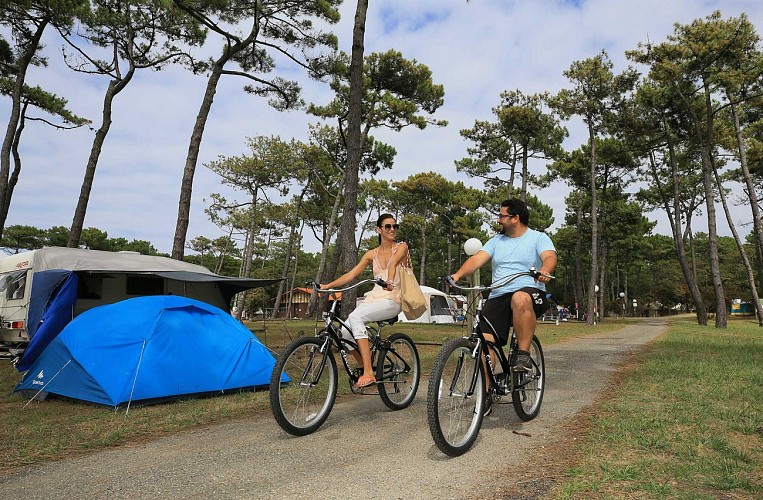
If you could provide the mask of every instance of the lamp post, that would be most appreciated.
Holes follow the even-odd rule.
[[[478,252],[482,248],[482,244],[480,240],[476,238],[469,238],[464,244],[463,248],[466,255],[470,257]],[[475,292],[470,290],[468,300],[468,325],[469,331],[472,331],[474,327],[474,315],[476,306],[475,301]],[[471,275],[471,286],[479,286],[480,282],[480,272],[479,268]]]
[[[634,317],[637,317],[637,300],[635,299],[634,298],[632,302],[633,308],[633,313]]]
[[[625,294],[624,292],[620,292],[619,295],[620,298],[622,303],[622,316],[624,320],[626,312],[625,298]]]
[[[597,311],[599,301],[598,298],[599,290],[599,286],[597,285],[596,284],[594,289],[595,295],[595,302],[593,314],[593,324],[595,325],[597,324],[598,314],[598,309]]]

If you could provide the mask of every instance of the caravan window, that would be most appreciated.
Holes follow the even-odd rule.
[[[101,300],[103,293],[103,281],[104,277],[100,275],[78,275],[78,284],[77,297],[78,299]]]
[[[126,292],[127,295],[164,295],[164,279],[156,276],[136,275],[127,275]]]
[[[0,278],[0,292],[5,292],[6,300],[15,300],[24,298],[27,270],[20,270],[6,273]]]

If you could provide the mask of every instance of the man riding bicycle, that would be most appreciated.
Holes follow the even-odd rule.
[[[509,199],[501,203],[498,216],[499,234],[490,239],[477,254],[470,257],[452,277],[455,283],[464,275],[470,275],[492,259],[492,278],[493,282],[511,274],[524,272],[533,266],[540,273],[537,279],[522,277],[505,286],[493,290],[483,307],[483,319],[478,327],[488,341],[496,342],[484,320],[491,322],[499,338],[498,343],[503,346],[507,344],[512,323],[517,337],[518,345],[517,359],[513,369],[517,371],[532,371],[532,363],[529,351],[538,318],[545,312],[549,305],[545,290],[545,283],[549,282],[557,264],[557,254],[551,239],[544,233],[528,228],[529,212],[525,202],[517,199]],[[489,403],[486,415],[490,412],[491,407]]]

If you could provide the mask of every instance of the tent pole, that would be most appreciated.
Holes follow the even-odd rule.
[[[136,369],[135,375],[132,386],[130,396],[128,402],[127,408],[125,414],[125,418],[127,418],[129,411],[134,392],[135,387],[137,380],[137,378],[142,360],[143,354],[145,350],[146,344],[146,339],[144,339],[142,348]]]
[[[59,370],[35,395],[24,405],[25,409],[40,393],[44,391],[47,386],[55,379],[72,360],[72,358],[70,358]]]

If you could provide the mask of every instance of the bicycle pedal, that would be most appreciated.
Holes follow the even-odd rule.
[[[367,395],[379,395],[379,393],[378,389],[375,384],[373,385],[366,386],[361,388],[353,389],[354,394]]]

